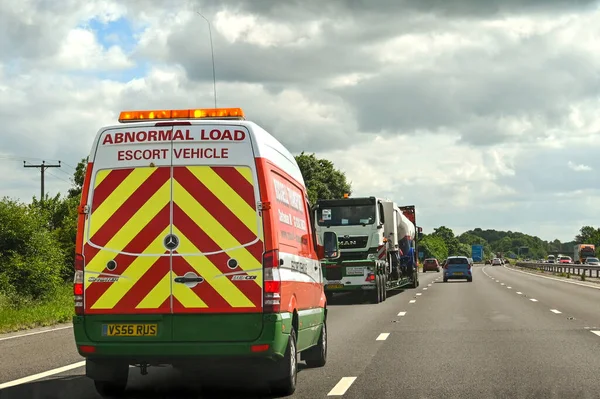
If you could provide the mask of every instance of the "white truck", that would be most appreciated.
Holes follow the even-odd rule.
[[[314,208],[317,233],[321,237],[324,231],[334,231],[338,237],[340,256],[339,260],[323,262],[323,272],[326,296],[330,302],[335,292],[359,291],[371,296],[372,302],[379,303],[386,299],[388,290],[400,288],[407,286],[415,288],[419,285],[418,278],[418,264],[416,243],[415,206],[400,207],[391,200],[374,197],[361,197],[329,200],[318,200]]]

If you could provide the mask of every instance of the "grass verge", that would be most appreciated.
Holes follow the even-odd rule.
[[[73,294],[71,285],[66,285],[60,287],[55,294],[45,301],[24,303],[16,306],[10,303],[8,298],[0,295],[0,333],[12,332],[37,327],[47,326],[70,321],[73,313]]]

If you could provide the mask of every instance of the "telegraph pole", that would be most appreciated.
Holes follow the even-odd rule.
[[[24,162],[23,160],[24,166],[24,167],[35,168],[40,168],[41,176],[41,194],[40,201],[41,203],[44,199],[45,191],[45,173],[46,169],[50,168],[54,168],[61,167],[61,161],[58,161],[58,164],[47,164],[43,160],[41,164],[33,164],[27,165],[25,160]]]

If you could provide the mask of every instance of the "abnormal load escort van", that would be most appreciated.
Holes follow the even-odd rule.
[[[324,366],[327,354],[327,305],[323,287],[321,260],[339,258],[337,236],[332,231],[325,235],[321,247],[312,221],[303,177],[295,159],[278,140],[253,122],[245,120],[241,108],[121,112],[118,125],[101,128],[93,143],[86,171],[78,219],[74,284],[75,305],[74,334],[79,353],[86,358],[86,372],[101,395],[118,395],[126,390],[130,365],[138,366],[145,375],[149,365],[170,365],[187,370],[242,367],[260,374],[277,394],[290,394],[295,391],[298,355],[310,366]]]

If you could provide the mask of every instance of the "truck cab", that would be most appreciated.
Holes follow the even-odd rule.
[[[325,231],[332,231],[337,233],[341,260],[357,260],[376,259],[378,248],[383,245],[385,236],[384,227],[385,223],[384,200],[374,197],[364,197],[362,198],[353,198],[318,200],[314,208],[316,230],[321,240]]]

